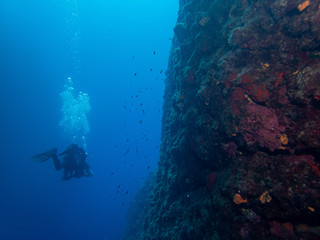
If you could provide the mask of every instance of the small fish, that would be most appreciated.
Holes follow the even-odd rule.
[[[130,150],[129,147],[125,153],[124,152],[124,157],[126,157]]]

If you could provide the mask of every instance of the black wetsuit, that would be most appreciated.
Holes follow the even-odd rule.
[[[81,148],[76,144],[71,144],[65,151],[60,154],[59,155],[59,156],[63,156],[62,162],[61,163],[56,152],[52,157],[53,158],[54,164],[56,170],[64,169],[62,180],[68,180],[72,178],[72,177],[79,178],[83,176],[92,176],[93,174],[91,169],[86,161],[87,155],[83,148]]]

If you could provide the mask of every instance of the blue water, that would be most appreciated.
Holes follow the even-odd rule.
[[[164,87],[164,76],[171,44],[172,30],[177,17],[178,1],[166,0],[159,1],[141,0],[80,0],[76,1],[60,0],[31,1],[17,0],[0,0],[0,133],[0,240],[19,240],[96,239],[117,240],[121,239],[126,223],[126,214],[131,200],[149,172],[156,169],[159,154],[162,102]],[[93,178],[84,178],[61,181],[62,172],[54,170],[53,162],[36,163],[29,161],[29,157],[55,147],[61,152],[72,142],[59,123],[63,117],[61,112],[62,102],[60,95],[69,76],[73,79],[75,90],[87,93],[90,98],[91,112],[87,115],[91,130],[86,135],[86,140],[89,163],[95,174]]]

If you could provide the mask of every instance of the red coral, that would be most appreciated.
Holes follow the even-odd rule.
[[[241,106],[240,101],[245,99],[245,94],[243,89],[239,87],[236,87],[236,88],[232,95],[232,108],[235,115],[240,115],[239,105],[240,106]]]
[[[282,81],[282,80],[284,73],[282,72],[280,73],[276,72],[276,74],[278,77],[277,81],[275,83],[275,87],[277,87]]]
[[[253,84],[253,79],[247,74],[243,74],[241,77],[241,84],[244,86],[250,87],[251,84]]]
[[[261,146],[269,148],[272,151],[281,147],[281,142],[280,137],[283,132],[285,128],[279,124],[277,116],[274,110],[254,103],[248,103],[246,110],[246,117],[243,118],[241,122],[239,131],[243,134],[245,140],[248,144],[252,144],[257,143]]]
[[[318,176],[319,178],[320,176],[320,171],[318,167],[315,162],[316,161],[311,160],[313,161],[310,161],[306,162],[313,170]]]
[[[286,228],[283,225],[276,221],[271,221],[273,222],[269,222],[270,227],[270,231],[273,235],[282,239],[291,239],[293,235],[293,231]]]
[[[276,91],[276,95],[278,103],[282,104],[283,105],[288,105],[290,103],[286,95],[287,91],[286,87],[287,86],[283,85],[279,87],[277,93]]]
[[[210,193],[214,190],[216,177],[216,172],[211,172],[208,176],[208,188]]]
[[[242,108],[243,104],[242,100],[247,99],[249,99],[251,102],[250,96],[255,102],[262,103],[266,102],[269,98],[269,92],[265,87],[263,84],[255,84],[253,78],[246,74],[241,75],[241,82],[240,86],[236,87],[232,95],[232,108],[234,112],[235,115],[240,115],[240,109]],[[227,81],[226,83],[226,87],[228,87],[229,86]],[[248,102],[247,100],[245,101]]]
[[[298,156],[293,156],[289,157],[288,161],[292,161],[297,164],[301,163],[305,163],[311,167],[313,171],[317,174],[318,177],[320,177],[320,172],[319,168],[314,160],[314,156],[310,155],[302,155]]]
[[[254,101],[259,102],[266,102],[269,97],[269,93],[268,91],[263,84],[255,84],[253,79],[248,75],[247,74],[243,74],[241,78],[242,79],[241,84],[246,94],[252,97]]]
[[[226,88],[230,88],[231,85],[233,80],[237,77],[237,73],[234,73],[230,74],[228,78],[222,81],[223,84],[225,84]]]
[[[269,97],[269,93],[267,89],[265,89],[264,85],[260,84],[261,85],[253,85],[253,89],[251,93],[252,95],[253,100],[257,102],[265,102],[267,101]]]

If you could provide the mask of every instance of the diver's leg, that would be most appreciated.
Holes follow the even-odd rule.
[[[75,168],[74,175],[75,178],[79,178],[85,175],[84,174],[84,173],[82,169],[77,168],[76,170]]]
[[[56,171],[57,170],[63,169],[61,168],[63,167],[59,159],[58,158],[57,154],[56,153],[52,155],[53,160]]]
[[[87,176],[93,176],[93,172],[87,163],[85,163],[85,167],[84,168],[86,175]]]
[[[67,180],[67,174],[64,170],[63,175],[61,179],[62,180]]]
[[[63,172],[62,180],[69,180],[70,178],[70,171],[65,169]]]

